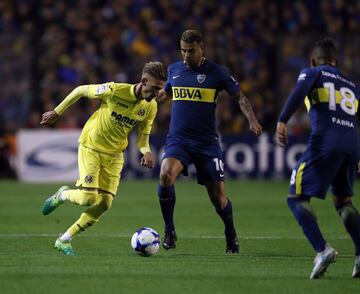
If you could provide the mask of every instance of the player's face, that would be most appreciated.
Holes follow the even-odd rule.
[[[203,45],[204,44],[195,42],[191,43],[187,43],[183,41],[180,41],[181,52],[183,59],[187,65],[191,67],[192,68],[199,66],[201,59],[203,56]]]
[[[145,72],[142,76],[142,82],[141,80],[142,85],[141,90],[141,94],[144,99],[149,102],[150,101],[157,96],[158,96],[160,90],[164,88],[165,81],[159,80],[146,73]]]

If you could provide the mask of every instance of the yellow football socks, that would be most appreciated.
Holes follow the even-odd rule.
[[[67,199],[73,203],[83,206],[90,206],[95,204],[98,200],[98,194],[96,190],[82,190],[79,189],[75,190],[69,190],[65,191],[65,196],[66,194]]]

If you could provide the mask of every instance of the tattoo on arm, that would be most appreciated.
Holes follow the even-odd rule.
[[[256,119],[254,114],[253,109],[250,102],[246,96],[241,90],[240,93],[237,95],[233,97],[237,100],[238,100],[239,104],[241,110],[249,121]]]

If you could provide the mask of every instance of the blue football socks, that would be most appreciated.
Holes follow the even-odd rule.
[[[221,210],[220,208],[215,207],[216,211],[223,221],[225,226],[225,234],[228,235],[234,235],[236,234],[233,222],[232,203],[228,198],[228,203],[226,207],[225,208]]]
[[[303,232],[313,247],[317,252],[322,252],[326,246],[326,242],[323,237],[318,225],[315,214],[311,208],[308,198],[298,197],[295,198],[288,198],[287,202],[289,207],[301,228],[302,228]]]
[[[168,187],[164,187],[159,184],[158,187],[158,192],[159,200],[163,217],[165,225],[165,231],[167,232],[171,232],[175,230],[173,218],[174,210],[176,199],[174,185]]]
[[[360,256],[360,217],[359,213],[353,205],[351,201],[349,201],[341,205],[335,207],[340,216],[343,220],[344,225],[347,231],[351,237],[355,246],[355,254],[356,256]]]

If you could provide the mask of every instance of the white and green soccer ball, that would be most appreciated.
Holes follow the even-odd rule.
[[[159,251],[160,243],[160,235],[154,230],[148,227],[143,227],[139,229],[138,229],[133,235],[131,239],[131,245],[135,252],[142,256],[147,257],[151,256],[155,254]]]

